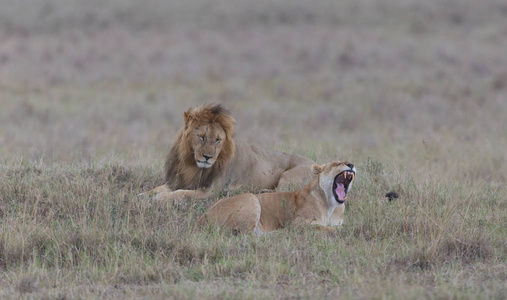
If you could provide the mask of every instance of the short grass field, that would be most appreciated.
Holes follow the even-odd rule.
[[[213,1],[119,0],[95,1],[67,0],[0,0],[0,299],[461,299],[506,299],[507,293],[507,5],[504,0],[467,1],[365,0],[270,1],[226,0]],[[315,232],[312,228],[292,227],[259,237],[221,232],[192,232],[195,220],[223,194],[206,201],[188,201],[179,207],[136,196],[163,183],[163,161],[188,108],[203,103],[221,103],[237,118],[236,139],[283,151],[305,155],[322,164],[339,158],[353,162],[359,171],[348,199],[344,225],[331,233]],[[389,202],[384,194],[395,191],[400,197]]]

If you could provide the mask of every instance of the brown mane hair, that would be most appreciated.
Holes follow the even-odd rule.
[[[218,104],[206,104],[194,108],[190,108],[184,115],[185,126],[179,130],[176,140],[166,158],[165,167],[165,181],[171,190],[209,188],[214,178],[218,177],[223,175],[226,167],[233,157],[235,152],[235,144],[233,139],[234,133],[235,120],[227,109]],[[203,124],[218,125],[225,131],[226,136],[218,157],[216,161],[211,168],[207,169],[198,168],[194,158],[194,152],[192,146],[192,135],[195,127]]]

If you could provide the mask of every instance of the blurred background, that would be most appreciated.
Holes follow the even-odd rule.
[[[432,164],[454,171],[456,166],[466,164],[474,175],[502,184],[506,182],[507,114],[507,2],[503,0],[466,1],[444,0],[346,0],[342,1],[264,0],[174,0],[0,0],[0,158],[5,163],[24,159],[63,163],[85,161],[114,153],[131,157],[133,162],[162,166],[165,154],[182,122],[183,111],[200,103],[218,102],[230,109],[237,120],[237,138],[282,150],[307,155],[318,161],[340,158],[358,162],[372,157],[394,166],[421,167]]]

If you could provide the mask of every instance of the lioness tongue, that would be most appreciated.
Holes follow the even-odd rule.
[[[345,189],[343,184],[342,183],[338,183],[336,188],[335,191],[339,199],[340,200],[344,200],[346,195],[345,193]]]

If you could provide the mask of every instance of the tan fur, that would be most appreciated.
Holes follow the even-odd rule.
[[[234,232],[251,233],[259,235],[282,228],[292,221],[298,224],[314,225],[317,229],[326,230],[333,230],[333,226],[342,225],[345,205],[337,201],[333,193],[333,184],[337,175],[344,172],[347,174],[355,174],[356,170],[353,165],[347,162],[337,161],[323,166],[313,165],[313,172],[318,176],[302,189],[294,192],[269,193],[256,195],[249,193],[221,199],[210,208],[196,223],[196,228],[205,228],[219,226],[223,227]],[[354,175],[349,175],[350,181],[346,191],[350,190]]]
[[[211,197],[213,193],[243,188],[256,189],[285,189],[291,186],[300,187],[311,181],[313,177],[310,167],[314,161],[302,156],[284,153],[266,149],[239,141],[234,140],[234,130],[235,120],[228,111],[219,105],[212,104],[199,106],[191,109],[184,113],[185,126],[179,131],[175,142],[166,159],[165,168],[165,185],[153,189],[149,194],[156,194],[156,198],[160,200],[176,200],[190,198],[202,199]]]

